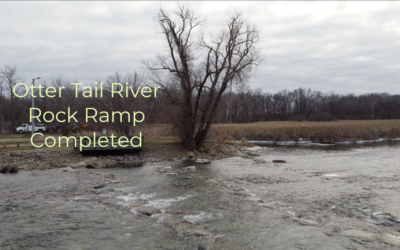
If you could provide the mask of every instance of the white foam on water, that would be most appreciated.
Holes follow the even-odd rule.
[[[308,144],[312,143],[312,141],[298,141],[297,144]]]
[[[267,144],[275,144],[275,141],[247,141],[247,143],[252,143]]]
[[[376,141],[388,141],[390,139],[386,138],[380,138]]]
[[[337,144],[343,145],[341,144],[352,144],[357,143],[359,144],[377,142],[383,142],[391,140],[392,141],[396,141],[400,140],[400,138],[389,139],[387,138],[379,138],[376,140],[361,140],[354,142],[347,141],[339,142],[334,142],[330,144],[324,143],[320,143],[316,142],[314,143],[311,141],[306,141],[302,140],[296,141],[260,141],[254,140],[248,141],[246,142],[256,144],[277,145],[310,145],[325,146],[329,146]],[[245,150],[252,151],[256,151],[260,149],[245,148]],[[236,141],[239,142],[241,141]]]
[[[85,197],[81,196],[78,196],[73,199],[76,201],[86,201],[87,199]]]
[[[186,196],[179,197],[173,198],[165,199],[149,200],[147,204],[144,205],[146,206],[150,206],[161,209],[161,208],[165,208],[173,204],[174,203],[182,201],[187,199],[188,198],[192,197],[194,195],[188,195]]]
[[[375,141],[373,140],[359,140],[361,141],[356,141],[357,144],[370,143]]]
[[[129,195],[123,196],[118,196],[115,198],[121,199],[128,203],[134,203],[140,201],[146,201],[155,196],[156,195],[155,193],[149,194],[145,194],[139,195],[139,196],[132,193],[127,194]]]
[[[161,199],[152,199],[157,195],[156,193],[146,194],[142,194],[140,195],[132,193],[130,193],[127,195],[119,196],[115,197],[124,201],[122,202],[118,202],[117,205],[125,206],[129,206],[132,203],[140,203],[144,201],[146,201],[146,205],[145,203],[144,206],[149,206],[161,209],[165,208],[175,203],[180,202],[184,200],[193,196],[195,195],[190,195],[173,198]]]
[[[108,192],[110,193],[103,194],[99,194],[100,197],[110,197],[115,196],[115,193],[113,192]]]
[[[193,215],[187,215],[183,217],[186,221],[193,224],[197,224],[207,222],[218,218],[222,218],[222,214],[216,214],[214,217],[211,213],[203,212],[199,213],[201,214]]]
[[[142,214],[138,213],[136,209],[134,208],[129,211],[135,214],[135,215],[142,216]]]
[[[294,145],[298,143],[295,141],[282,141],[280,142],[276,142],[277,145]]]
[[[264,148],[259,146],[253,146],[255,147],[252,147],[242,148],[247,151],[256,151],[261,150]]]
[[[356,141],[356,143],[361,144],[365,143],[380,142],[388,141],[390,139],[384,138],[380,138],[376,140],[364,140]]]
[[[310,144],[313,142],[311,141],[302,141],[304,140],[298,141],[259,141],[254,140],[250,141],[246,141],[249,143],[258,144],[277,145],[287,145],[304,144]]]
[[[386,234],[386,235],[395,239],[400,240],[400,236],[398,236],[390,234]]]
[[[127,207],[132,203],[127,203],[120,201],[115,204],[118,206],[123,207]]]
[[[256,194],[249,192],[251,191],[245,188],[240,188],[243,190],[248,193],[249,196],[256,196]]]
[[[131,193],[137,191],[137,188],[133,187],[128,187],[124,188],[116,188],[112,190],[117,191],[121,191],[125,193]]]
[[[157,223],[164,224],[171,218],[172,218],[172,215],[170,214],[161,213],[159,214],[155,214],[151,215],[151,218],[153,218],[157,220]]]
[[[335,144],[352,144],[355,142],[345,141],[343,142],[335,142]]]
[[[339,175],[337,174],[325,174],[321,176],[325,177],[339,177]]]

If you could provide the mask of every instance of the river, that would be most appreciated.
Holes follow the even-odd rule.
[[[266,163],[255,163],[253,159],[240,157],[226,158],[202,165],[186,162],[180,163],[172,162],[150,163],[104,169],[80,169],[76,172],[64,172],[59,169],[40,171],[22,171],[16,175],[0,175],[0,249],[131,249],[177,249],[182,250],[227,249],[231,250],[272,249],[400,249],[400,197],[400,143],[395,143],[361,145],[281,146],[259,150]],[[162,213],[150,217],[137,215],[131,203],[140,203],[161,209]],[[162,170],[167,165],[180,172],[177,176],[165,175]],[[109,181],[103,176],[110,173],[115,175],[118,181]],[[197,171],[181,171],[188,165],[196,165]],[[277,159],[285,160],[287,163],[271,163]],[[106,187],[93,189],[104,182]]]

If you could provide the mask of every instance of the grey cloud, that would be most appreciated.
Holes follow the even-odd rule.
[[[396,3],[388,4],[385,8],[370,12],[355,14],[347,13],[348,5],[344,3],[337,3],[333,8],[334,12],[326,16],[316,18],[317,13],[299,14],[292,16],[284,15],[273,10],[277,6],[284,7],[282,11],[304,6],[315,6],[314,2],[194,2],[189,4],[208,20],[202,29],[206,35],[218,31],[218,26],[228,14],[237,11],[242,12],[250,22],[255,23],[259,29],[263,38],[260,45],[265,55],[265,60],[249,83],[252,88],[261,88],[266,92],[273,93],[283,89],[310,88],[326,92],[333,90],[338,93],[348,93],[387,92],[393,94],[400,94],[399,70],[400,66],[399,52],[400,24],[397,16],[400,11],[400,4]],[[107,76],[117,70],[123,72],[143,71],[141,61],[155,58],[157,54],[166,52],[163,37],[157,30],[154,20],[160,5],[172,10],[176,3],[142,2],[73,2],[0,2],[0,65],[18,65],[18,74],[28,79],[39,75],[49,80],[61,75],[67,78],[77,78],[83,82],[92,82],[100,78],[104,80]]]

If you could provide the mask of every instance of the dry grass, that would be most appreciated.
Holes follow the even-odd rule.
[[[146,138],[171,138],[169,139],[176,138],[177,134],[173,126],[169,124],[150,124],[146,125],[142,125],[135,129],[135,134],[141,132],[142,132],[142,135]]]
[[[1,134],[0,139],[0,152],[8,151],[21,150],[32,150],[31,143],[31,133],[25,133],[23,134]],[[58,134],[53,134],[47,133],[42,136],[35,136],[35,143],[39,145],[43,143],[47,137],[52,137],[56,139],[56,145],[52,147],[47,147],[44,145],[39,149],[57,149],[55,150],[73,148],[73,141],[70,139],[69,147],[66,146],[66,142],[64,139],[61,143],[61,147],[58,146]],[[54,140],[49,140],[50,145]]]
[[[174,144],[178,143],[178,138],[174,135],[174,131],[172,126],[164,124],[156,125],[143,126],[135,129],[134,135],[139,134],[137,133],[142,132],[144,139],[144,145],[161,145]],[[9,133],[7,134],[0,134],[0,151],[25,150],[31,150],[31,133],[16,134],[14,133]],[[45,133],[44,136],[36,136],[34,141],[38,144],[43,143],[47,137],[54,137],[56,140],[56,145],[53,147],[48,148],[50,149],[68,149],[73,147],[73,141],[71,138],[69,146],[67,148],[65,139],[63,139],[61,143],[61,147],[58,147],[58,133]],[[69,136],[73,136],[79,139],[82,136],[86,136],[93,137],[93,131],[82,131],[75,133],[70,133]],[[119,135],[118,131],[114,130],[110,130],[109,134]],[[101,135],[101,131],[95,131],[97,136]],[[44,146],[40,149],[47,149],[48,147]],[[51,139],[49,142],[50,143],[54,142]]]
[[[330,122],[295,122],[289,121],[263,122],[239,124],[213,124],[207,139],[214,141],[232,142],[233,143],[237,140],[245,141],[248,140],[265,140],[286,141],[291,140],[298,141],[301,137],[303,140],[320,141],[343,141],[372,140],[383,137],[390,138],[400,138],[400,120],[342,120]],[[171,125],[165,124],[158,124],[140,127],[136,131],[141,131],[146,138],[176,138],[176,133]]]
[[[213,141],[235,144],[238,139],[244,143],[248,140],[265,140],[286,141],[291,140],[298,141],[301,137],[303,140],[320,141],[343,141],[372,140],[383,137],[390,138],[400,138],[400,120],[343,120],[332,122],[293,122],[289,121],[275,122],[264,122],[240,124],[213,124],[207,139]],[[178,142],[178,138],[172,125],[166,124],[153,124],[136,128],[135,134],[141,132],[144,137],[144,145],[150,145],[169,144]],[[0,151],[6,150],[10,150],[20,144],[20,148],[30,148],[30,134],[0,134]],[[35,140],[41,142],[48,136],[58,137],[58,134],[45,134],[45,136]],[[93,136],[92,132],[73,134],[78,137],[84,135]],[[66,145],[61,145],[64,150]],[[3,147],[6,143],[6,148]]]
[[[290,121],[268,122],[245,123],[239,124],[212,124],[208,138],[213,141],[234,142],[237,140],[247,141],[245,140],[286,141],[292,140],[297,142],[301,137],[303,140],[320,141],[345,141],[368,140],[373,140],[384,137],[389,138],[400,138],[400,120],[343,120],[331,122],[294,122]],[[137,131],[141,131],[146,138],[176,138],[176,133],[171,125],[165,124],[156,124],[138,128]]]
[[[265,140],[286,141],[291,140],[298,141],[301,137],[303,140],[320,141],[344,141],[367,140],[372,140],[383,137],[392,138],[396,138],[400,137],[400,120],[341,120],[343,121],[325,122],[293,122],[289,121],[275,122],[264,122],[241,124],[216,124],[212,126],[209,137],[218,140],[238,140],[245,138],[248,140]]]

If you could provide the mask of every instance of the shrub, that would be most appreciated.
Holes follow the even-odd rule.
[[[304,116],[302,115],[296,115],[294,116],[289,120],[294,121],[299,121],[297,122],[305,121],[306,120]]]
[[[326,112],[321,112],[323,113],[315,113],[310,115],[308,119],[310,121],[337,121],[338,119],[337,117],[331,114]]]

